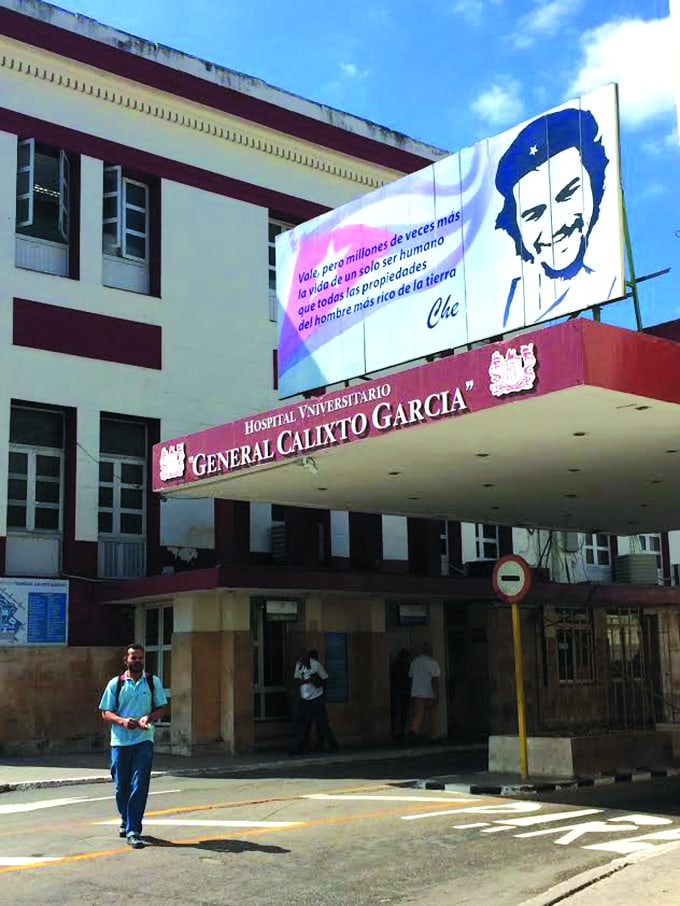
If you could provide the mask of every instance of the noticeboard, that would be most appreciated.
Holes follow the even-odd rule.
[[[68,627],[68,596],[69,584],[66,580],[25,578],[0,578],[0,646],[28,646],[65,645],[67,641]]]

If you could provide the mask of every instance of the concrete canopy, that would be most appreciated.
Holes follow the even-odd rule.
[[[579,319],[392,374],[160,444],[154,448],[154,489],[167,497],[217,497],[339,510],[372,512],[483,523],[629,535],[680,528],[680,343]]]

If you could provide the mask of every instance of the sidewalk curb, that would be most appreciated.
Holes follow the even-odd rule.
[[[353,763],[360,761],[386,761],[425,754],[423,746],[407,748],[378,751],[356,751],[344,753],[302,756],[288,756],[269,761],[230,763],[225,760],[225,764],[196,767],[183,767],[153,770],[152,778],[171,776],[197,777],[215,775],[230,775],[242,773],[253,773],[269,770],[278,770],[285,767],[314,766],[333,764]],[[0,783],[0,794],[9,792],[104,783],[112,783],[110,772],[88,776],[69,776]],[[477,744],[438,747],[440,751],[461,752],[477,750],[484,747]],[[409,781],[413,786],[426,781]]]
[[[656,858],[680,849],[680,842],[674,841],[664,845],[656,846],[652,849],[644,850],[614,860],[604,865],[583,872],[566,881],[560,883],[541,894],[522,902],[519,906],[553,906],[568,899],[575,894],[598,883],[628,867],[652,858]]]
[[[644,769],[551,781],[540,780],[510,784],[463,784],[432,779],[415,781],[417,788],[458,792],[465,788],[470,794],[477,795],[512,796],[530,793],[541,793],[580,788],[610,785],[622,782],[630,782],[680,776],[680,766],[671,768]]]

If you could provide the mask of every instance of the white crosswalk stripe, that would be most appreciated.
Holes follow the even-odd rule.
[[[0,815],[16,814],[61,807],[89,802],[110,801],[116,800],[114,795],[101,797],[76,797],[39,800],[34,802],[0,805]],[[165,790],[161,791],[152,791],[148,795],[163,795],[180,792],[180,790]]]

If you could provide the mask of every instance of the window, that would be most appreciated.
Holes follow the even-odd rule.
[[[146,428],[144,424],[102,417],[101,427],[99,473],[99,535],[112,536],[127,540],[144,538],[146,531],[146,455],[147,446]]]
[[[8,531],[57,533],[61,531],[64,429],[63,415],[58,412],[12,406],[11,410],[9,460],[7,521]]]
[[[145,657],[145,668],[147,672],[157,675],[161,681],[168,700],[163,719],[159,722],[164,724],[170,722],[171,708],[172,662],[173,605],[148,606],[145,611],[145,635],[144,639]]]
[[[276,258],[275,241],[276,237],[282,233],[292,229],[292,225],[275,220],[270,219],[269,224],[268,247],[268,270],[269,292],[269,320],[273,322],[277,322],[276,276]]]
[[[642,534],[638,536],[637,535],[641,551],[647,553],[654,553],[656,556],[656,563],[658,572],[662,570],[661,546],[661,538],[659,534]]]
[[[613,680],[620,680],[643,679],[645,675],[643,632],[639,612],[635,610],[609,611],[606,616],[606,624],[610,671],[610,675]]]
[[[611,566],[610,540],[608,534],[594,533],[585,535],[584,545],[585,561],[588,566]]]
[[[569,684],[590,683],[594,681],[594,647],[592,621],[589,612],[584,608],[580,609],[558,608],[556,633],[557,651],[558,677],[560,683]]]
[[[127,174],[121,166],[104,164],[103,191],[102,247],[104,260],[103,273],[103,285],[145,293],[150,293],[150,216],[151,192],[149,183]]]
[[[494,525],[475,524],[475,533],[476,555],[477,559],[488,560],[497,560],[499,557],[499,533],[498,526]]]
[[[76,209],[72,197],[72,172],[76,158],[63,150],[39,143],[33,138],[18,140],[16,196],[16,231],[17,235],[16,262],[17,266],[59,275],[69,275],[69,244],[73,230],[72,213]]]

